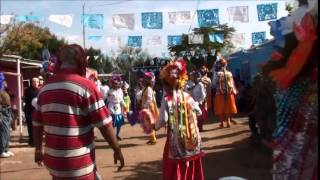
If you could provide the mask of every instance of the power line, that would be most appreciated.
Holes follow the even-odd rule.
[[[124,1],[120,1],[106,4],[91,5],[87,5],[87,7],[90,7],[88,8],[93,7],[98,7],[105,6],[116,5],[124,3],[129,1],[133,1],[131,0],[122,0]]]

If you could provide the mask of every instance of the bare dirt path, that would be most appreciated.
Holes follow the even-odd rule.
[[[219,124],[208,120],[204,126],[205,132],[201,133],[203,144],[203,149],[206,154],[203,161],[205,175],[205,179],[210,180],[216,180],[221,177],[230,176],[237,176],[252,180],[270,180],[271,176],[269,171],[271,167],[270,156],[263,148],[250,146],[250,132],[248,127],[246,118],[234,118],[239,123],[229,128],[218,128]],[[99,172],[105,180],[113,179],[130,180],[161,180],[162,175],[161,171],[162,167],[162,156],[165,140],[165,129],[161,129],[158,133],[158,143],[155,145],[146,145],[147,137],[143,134],[139,124],[133,127],[127,124],[122,128],[121,135],[123,139],[121,142],[122,150],[125,158],[126,166],[121,172],[117,172],[112,157],[112,151],[108,145],[101,137],[100,133],[97,132],[96,148],[97,166]],[[18,139],[17,132],[13,132],[11,147],[11,151],[15,153],[14,157],[4,159],[0,159],[0,180],[48,180],[52,178],[44,167],[38,167],[33,161],[33,148],[28,147],[26,142],[18,143]]]

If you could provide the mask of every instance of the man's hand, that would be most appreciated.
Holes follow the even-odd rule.
[[[35,153],[34,159],[35,163],[39,164],[37,165],[39,166],[43,166],[43,158],[44,154],[43,153],[41,150],[36,150]]]
[[[124,160],[121,150],[116,150],[118,151],[114,151],[114,164],[117,164],[118,159],[120,162],[120,166],[118,167],[118,171],[120,171],[124,166]]]

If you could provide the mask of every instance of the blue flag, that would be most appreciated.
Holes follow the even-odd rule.
[[[178,36],[168,36],[168,46],[172,46],[181,45],[182,43],[182,36],[180,35]]]
[[[222,33],[210,33],[209,36],[209,41],[213,42],[217,42],[223,44],[224,40],[224,34]]]
[[[102,14],[86,14],[82,16],[82,23],[84,23],[85,27],[96,29],[103,29],[104,19],[104,15]]]
[[[219,9],[208,9],[206,10],[197,10],[198,20],[199,27],[210,27],[219,25]]]
[[[39,17],[34,15],[18,15],[20,16],[16,16],[16,20],[20,21],[21,22],[26,22],[39,21]]]
[[[88,36],[88,40],[97,42],[102,40],[102,36]]]
[[[266,40],[266,32],[253,32],[252,35],[252,44],[254,45],[258,45],[264,43]]]
[[[260,21],[265,21],[270,20],[277,19],[277,9],[278,3],[272,3],[268,4],[263,4],[257,5],[258,19]]]
[[[131,47],[141,47],[142,45],[142,36],[128,36],[128,46]]]
[[[162,12],[148,12],[140,14],[142,15],[142,27],[146,29],[162,29],[163,25],[162,18]]]

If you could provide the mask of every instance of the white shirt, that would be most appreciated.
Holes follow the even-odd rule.
[[[207,93],[206,94],[206,89],[203,83],[202,82],[198,82],[200,83],[196,84],[192,91],[192,96],[194,100],[195,101],[199,103],[200,104],[201,104],[205,101]]]
[[[123,94],[122,89],[120,88],[118,89],[110,89],[108,92],[107,98],[108,102],[108,109],[110,110],[111,114],[121,114],[122,112],[120,107],[124,105]]]

